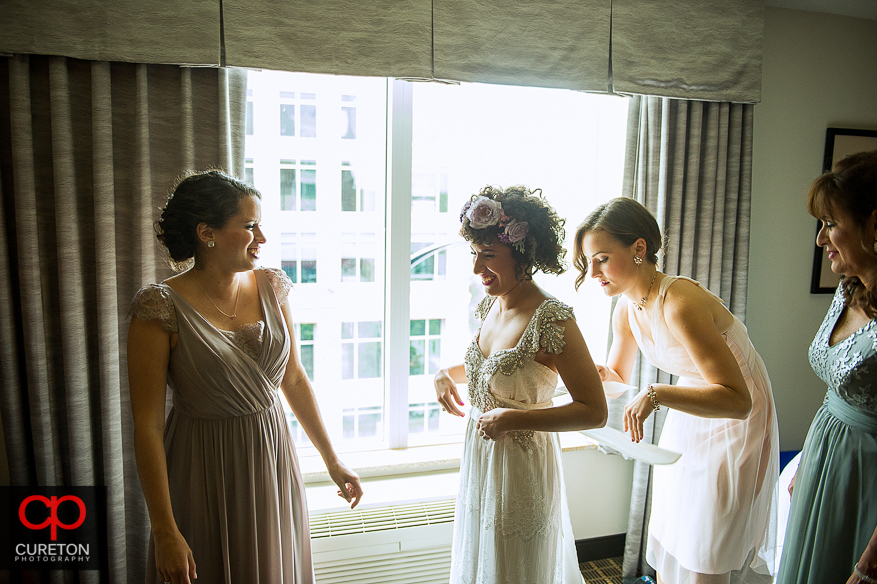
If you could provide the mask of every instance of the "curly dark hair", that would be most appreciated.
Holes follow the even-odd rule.
[[[807,205],[809,213],[818,219],[823,220],[827,217],[846,219],[858,233],[861,241],[862,248],[872,255],[873,261],[877,266],[877,247],[875,247],[874,234],[867,227],[870,218],[877,209],[877,150],[853,154],[837,162],[833,170],[826,172],[814,181],[809,189]],[[861,308],[869,318],[877,317],[877,289],[868,289],[858,276],[842,275],[840,284],[846,306]]]
[[[562,246],[565,236],[564,219],[559,217],[555,211],[543,197],[541,189],[531,190],[524,186],[513,186],[504,190],[493,186],[485,186],[476,195],[472,195],[461,211],[460,219],[462,224],[460,234],[465,240],[477,244],[486,244],[498,241],[503,242],[505,225],[510,221],[527,224],[526,237],[515,244],[505,242],[509,247],[519,269],[527,280],[531,278],[533,273],[540,270],[547,274],[560,274],[567,270],[564,260],[567,251]],[[467,214],[468,209],[478,197],[484,197],[500,204],[502,214],[506,220],[483,228],[474,228]]]
[[[167,250],[172,268],[177,270],[182,269],[195,257],[198,245],[197,226],[202,222],[214,229],[220,229],[225,226],[228,220],[239,212],[241,200],[248,197],[262,198],[260,192],[253,187],[217,169],[203,171],[188,171],[177,179],[165,205],[162,209],[160,219],[154,223],[154,229],[158,240]]]

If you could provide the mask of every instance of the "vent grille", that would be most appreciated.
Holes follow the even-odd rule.
[[[416,552],[378,555],[341,562],[315,564],[315,575],[317,584],[447,584],[450,576],[451,552],[449,544],[442,549],[424,550]]]
[[[449,500],[367,509],[358,512],[344,511],[310,516],[310,531],[312,539],[326,538],[415,527],[419,527],[454,522],[455,499]]]

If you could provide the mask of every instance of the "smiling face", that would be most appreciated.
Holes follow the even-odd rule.
[[[585,233],[582,243],[583,257],[588,260],[588,275],[596,280],[602,288],[605,294],[613,296],[623,293],[635,283],[639,270],[633,259],[636,254],[636,243],[630,246],[626,246],[615,237],[602,229]]]
[[[872,282],[877,271],[877,259],[872,251],[867,248],[864,242],[867,237],[854,222],[843,214],[835,212],[834,217],[824,216],[820,218],[821,226],[816,239],[817,245],[825,248],[830,261],[832,272],[850,277],[857,277],[864,282]]]
[[[230,218],[221,229],[213,230],[216,256],[233,271],[247,271],[256,267],[260,251],[260,246],[267,241],[260,228],[261,214],[261,206],[259,198],[249,196],[240,200],[238,213]]]
[[[520,271],[517,263],[512,254],[510,246],[496,241],[488,243],[482,244],[472,243],[470,246],[473,257],[473,273],[480,277],[488,296],[503,296],[520,283]]]

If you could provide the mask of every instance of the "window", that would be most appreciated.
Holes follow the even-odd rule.
[[[280,266],[293,283],[317,283],[316,237],[316,233],[303,233],[299,238],[299,233],[281,233],[281,249]]]
[[[269,242],[263,248],[261,265],[282,267],[296,285],[291,297],[302,362],[315,387],[325,425],[338,451],[422,445],[459,441],[468,420],[441,414],[433,389],[433,376],[440,367],[460,364],[478,325],[472,313],[485,292],[474,276],[468,247],[459,236],[459,208],[486,184],[507,187],[521,183],[539,189],[566,221],[568,251],[577,225],[594,206],[620,194],[627,99],[569,91],[472,84],[444,85],[362,77],[326,76],[265,71],[248,72],[248,91],[252,91],[253,133],[246,136],[247,175],[263,195],[263,229]],[[574,293],[572,270],[561,276],[535,276],[539,286],[572,306],[591,351],[598,361],[605,356],[610,302],[595,285]],[[539,124],[520,125],[520,114],[539,108]],[[301,448],[311,447],[292,416],[295,443]],[[330,112],[331,129],[317,125],[317,112]],[[469,404],[466,387],[460,386],[461,398]],[[387,132],[410,124],[410,132]]]
[[[299,352],[302,363],[310,381],[315,381],[314,370],[314,355],[315,323],[310,323],[306,324],[296,323],[295,327],[299,343]]]
[[[358,211],[375,211],[375,191],[357,187],[357,176],[349,161],[342,162],[341,179],[341,210],[353,212]]]
[[[342,104],[341,111],[341,138],[345,140],[351,140],[356,139],[356,108],[354,104],[357,96],[351,95],[341,95]]]
[[[435,374],[440,369],[441,359],[441,335],[444,319],[420,319],[410,321],[410,331],[409,338],[410,348],[409,375]]]
[[[381,374],[382,323],[378,321],[370,321],[366,322],[343,322],[341,329],[341,363],[342,379],[366,379],[379,378]]]
[[[341,233],[341,282],[374,282],[376,265],[375,252],[376,247],[375,242],[377,236],[373,233]]]

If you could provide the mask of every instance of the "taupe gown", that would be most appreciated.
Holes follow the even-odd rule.
[[[179,339],[169,358],[168,385],[173,393],[173,406],[166,421],[164,438],[171,502],[176,523],[193,552],[199,583],[260,583],[309,584],[314,581],[304,485],[278,391],[289,358],[291,338],[279,307],[292,285],[281,270],[265,269],[255,271],[264,322],[250,323],[231,333],[216,329],[182,297],[164,283],[144,286],[134,299],[132,313],[142,319],[160,319],[167,330],[178,332]],[[150,537],[147,583],[161,582],[155,568],[154,543]]]

